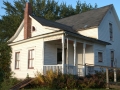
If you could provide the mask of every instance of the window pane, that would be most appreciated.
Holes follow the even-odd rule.
[[[33,64],[34,56],[34,49],[29,50],[29,51],[28,55],[29,53],[28,58],[28,68],[33,68]]]
[[[113,34],[112,25],[113,24],[109,23],[109,28],[110,36],[110,40],[113,40]]]
[[[16,57],[17,55],[17,60],[19,60],[19,53],[15,53],[17,54]]]
[[[98,52],[98,61],[101,62],[103,61],[103,57],[102,52]]]
[[[15,69],[19,69],[19,64],[20,56],[20,52],[16,52],[15,55]]]
[[[17,61],[16,64],[16,68],[19,68],[19,61]]]
[[[114,59],[114,51],[111,51],[111,59]]]

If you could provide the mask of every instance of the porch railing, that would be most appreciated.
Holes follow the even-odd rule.
[[[79,71],[77,71],[78,75],[79,76],[84,76],[84,70],[85,69],[81,68],[76,69]]]
[[[46,74],[46,71],[50,70],[58,72],[62,72],[62,64],[60,65],[44,65],[43,68],[43,74]],[[73,65],[69,65],[65,64],[64,67],[64,73],[67,74],[75,74],[76,76],[77,72],[77,67]]]
[[[44,65],[43,68],[43,74],[46,74],[46,71],[51,70],[55,72],[62,72],[62,65]]]
[[[72,65],[68,64],[70,65],[66,64],[65,65],[65,74],[76,74],[76,66]]]

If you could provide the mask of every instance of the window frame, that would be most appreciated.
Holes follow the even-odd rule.
[[[110,41],[113,41],[113,25],[110,21],[109,24],[109,31],[110,37]]]
[[[15,52],[15,69],[20,69],[20,52]],[[17,56],[18,53],[18,58]],[[17,65],[18,65],[18,66],[17,67]]]
[[[111,49],[110,54],[111,66],[111,67],[115,67],[114,66],[115,55],[115,51],[113,50],[112,50]]]
[[[34,49],[30,49],[29,51],[28,49],[28,69],[34,69],[34,58],[35,60],[34,53]],[[31,55],[31,53],[32,53],[32,54]]]
[[[103,62],[103,52],[102,51],[98,51],[97,55],[98,54],[98,62],[102,63]],[[99,56],[101,54],[101,56]],[[101,57],[101,60],[100,60]],[[101,56],[102,56],[102,57]]]

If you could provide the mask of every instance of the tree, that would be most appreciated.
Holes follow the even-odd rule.
[[[47,19],[55,21],[55,20],[63,18],[80,13],[96,8],[98,8],[97,7],[96,3],[94,7],[90,4],[82,3],[78,0],[76,6],[76,8],[73,8],[72,5],[68,5],[68,7],[65,2],[62,2],[59,6],[58,2],[57,2],[53,0],[15,0],[13,5],[8,1],[3,1],[4,7],[2,8],[6,11],[6,15],[3,15],[1,19],[0,20],[0,71],[2,68],[3,74],[1,75],[5,75],[6,78],[9,78],[10,74],[10,68],[11,50],[9,46],[7,45],[7,41],[12,37],[15,32],[23,19],[24,13],[25,4],[26,2],[30,2],[32,6],[33,11],[33,15]]]

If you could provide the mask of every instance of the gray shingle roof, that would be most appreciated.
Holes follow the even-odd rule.
[[[69,26],[59,23],[52,21],[42,18],[34,16],[32,16],[33,18],[41,24],[45,26],[47,26],[61,29],[62,30],[73,32],[77,33],[76,32],[75,30],[74,30]]]
[[[95,39],[88,37],[82,35],[77,33],[78,30],[82,30],[86,29],[83,27],[86,25],[88,26],[85,28],[96,27],[94,26],[99,26],[99,25],[107,12],[113,5],[111,5],[113,4],[106,6],[96,9],[91,10],[80,14],[75,15],[61,19],[56,21],[56,22],[45,19],[39,17],[33,16],[31,16],[41,24],[45,26],[53,27],[58,28],[62,30],[67,31],[67,33],[74,33],[72,34],[77,36],[78,37],[79,35],[79,38],[94,42],[104,44],[110,45],[110,43],[96,39]]]
[[[67,25],[67,26],[71,26],[73,29],[78,31],[79,30],[84,30],[86,26],[86,28],[87,28],[99,26],[99,25],[107,12],[113,5],[111,5],[113,4],[109,5],[99,8],[95,9],[82,13],[68,17],[58,20],[56,22]]]

